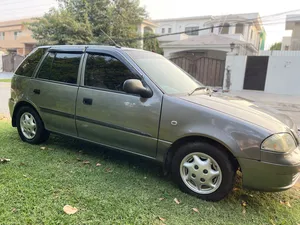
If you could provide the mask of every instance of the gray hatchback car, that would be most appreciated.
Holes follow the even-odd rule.
[[[23,141],[34,144],[46,141],[50,132],[69,136],[145,157],[160,162],[166,171],[171,171],[173,177],[183,191],[206,200],[217,201],[223,198],[231,191],[235,181],[236,170],[241,169],[244,187],[266,191],[280,191],[292,187],[299,177],[300,161],[299,135],[296,126],[289,117],[271,112],[243,100],[220,93],[214,93],[164,57],[154,53],[141,50],[108,46],[44,46],[36,49],[25,59],[16,71],[11,83],[11,96],[9,103],[13,126],[18,128],[18,133]]]

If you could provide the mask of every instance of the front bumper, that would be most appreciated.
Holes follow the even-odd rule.
[[[300,151],[299,147],[292,152],[287,154],[279,154],[267,152],[262,152],[262,160],[260,161],[248,159],[238,159],[240,166],[242,170],[243,178],[243,186],[246,188],[264,191],[282,191],[291,188],[298,180],[300,176]],[[272,155],[274,157],[269,157]],[[267,161],[266,159],[270,159]]]

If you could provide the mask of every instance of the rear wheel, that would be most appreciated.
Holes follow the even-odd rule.
[[[45,131],[44,125],[41,119],[38,114],[35,110],[28,106],[25,106],[20,108],[16,116],[17,123],[17,127],[20,138],[25,142],[27,142],[33,144],[37,144],[41,143],[45,141],[49,138],[49,133],[46,129]]]
[[[192,142],[194,143],[189,143],[182,146],[177,150],[172,162],[172,173],[174,180],[178,183],[181,190],[205,200],[214,201],[218,201],[224,198],[232,189],[234,183],[235,173],[234,168],[228,156],[224,150],[218,148],[211,144],[202,142]]]

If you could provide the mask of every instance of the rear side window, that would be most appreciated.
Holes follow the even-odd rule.
[[[82,54],[70,53],[49,53],[46,57],[41,66],[38,75],[39,78],[55,81],[73,84],[77,84],[78,71]]]
[[[18,68],[15,74],[23,76],[30,77],[32,76],[39,62],[47,50],[46,48],[38,48],[28,55],[28,56]]]

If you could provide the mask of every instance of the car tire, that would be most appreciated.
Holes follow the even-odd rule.
[[[28,106],[23,106],[25,107],[21,107],[17,113],[16,118],[18,132],[20,137],[22,141],[27,142],[31,144],[39,144],[46,141],[49,137],[50,133],[46,130],[45,130],[43,122],[38,114],[33,108]]]
[[[208,201],[219,201],[228,195],[231,191],[234,185],[236,172],[225,150],[205,142],[192,142],[181,146],[176,152],[172,161],[172,174],[173,178],[182,191]]]

